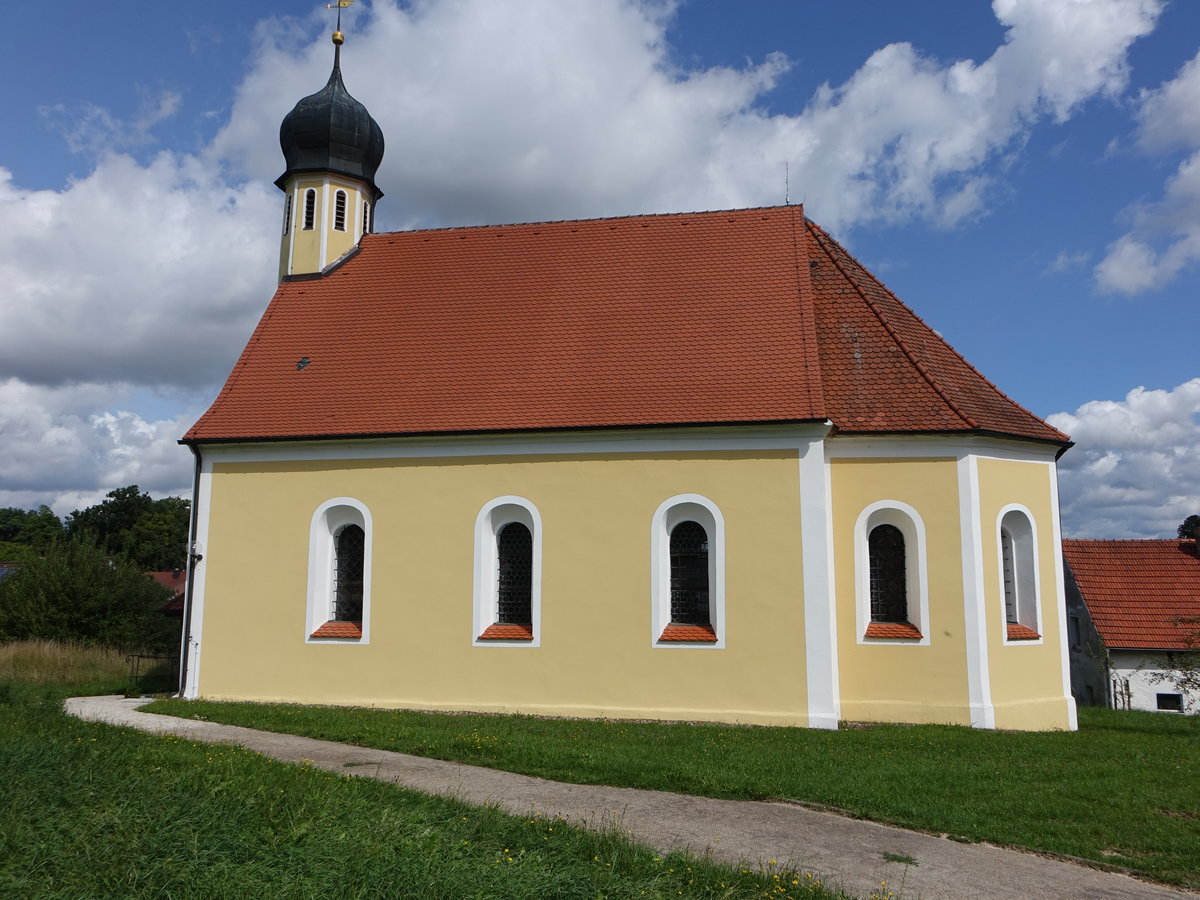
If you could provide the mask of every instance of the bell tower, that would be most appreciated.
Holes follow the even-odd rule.
[[[383,195],[373,180],[385,150],[382,130],[363,105],[346,91],[340,67],[340,50],[345,38],[340,29],[340,7],[345,4],[339,1],[339,29],[333,32],[334,64],[327,84],[319,91],[300,100],[280,124],[280,143],[287,169],[275,182],[285,195],[278,278],[317,274],[355,246],[364,234],[371,232],[375,204]]]

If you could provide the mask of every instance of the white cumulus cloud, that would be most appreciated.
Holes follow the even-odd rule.
[[[1092,98],[1118,96],[1127,84],[1127,49],[1155,26],[1160,0],[995,0],[992,6],[1006,37],[987,59],[941,63],[906,42],[881,47],[844,84],[822,86],[795,115],[770,115],[764,104],[791,62],[782,51],[734,68],[682,66],[665,37],[675,4],[650,0],[417,0],[379,0],[349,8],[343,68],[348,89],[380,120],[389,147],[378,177],[387,197],[378,209],[382,227],[509,221],[781,203],[784,164],[790,165],[793,198],[805,197],[813,217],[838,231],[875,219],[920,219],[948,226],[982,213],[994,192],[1000,166],[1040,122],[1065,120]],[[0,505],[77,504],[133,480],[146,489],[173,490],[187,484],[188,460],[172,443],[195,415],[141,415],[126,404],[143,387],[211,397],[248,336],[273,287],[282,200],[271,182],[282,171],[276,125],[301,95],[324,85],[332,58],[322,10],[307,19],[270,19],[259,24],[256,60],[236,91],[231,115],[210,146],[188,155],[168,149],[142,162],[124,152],[150,143],[157,124],[180,111],[180,95],[149,96],[135,120],[123,123],[97,108],[51,111],[72,145],[96,160],[89,173],[58,190],[26,190],[0,167],[0,395],[9,405],[0,416]]]
[[[1200,262],[1200,57],[1199,53],[1182,67],[1176,77],[1153,91],[1144,91],[1140,98],[1138,146],[1146,153],[1164,153],[1181,149],[1190,152],[1164,184],[1162,199],[1138,205],[1129,211],[1133,224],[1131,230],[1113,242],[1095,272],[1096,283],[1102,290],[1130,295],[1160,288],[1172,282]]]
[[[1188,515],[1200,514],[1200,377],[1168,390],[1148,390],[1141,386],[1129,392],[1123,400],[1098,400],[1085,403],[1072,413],[1062,412],[1047,417],[1048,422],[1071,436],[1076,443],[1059,461],[1060,488],[1064,534],[1077,537],[1132,538],[1169,537]]]
[[[199,412],[195,405],[169,419],[147,421],[133,411],[108,408],[129,392],[114,384],[82,383],[52,387],[33,386],[12,377],[0,382],[0,442],[5,450],[0,456],[0,507],[28,508],[45,503],[61,515],[98,502],[113,488],[135,483],[157,496],[188,495],[191,479],[191,454],[176,441]]]
[[[992,4],[1007,38],[987,60],[941,64],[905,42],[881,47],[844,85],[824,85],[798,115],[767,115],[761,105],[790,61],[779,53],[740,68],[684,69],[675,63],[665,36],[671,5],[632,2],[578,3],[543,0],[498,5],[490,0],[449,0],[408,5],[379,0],[355,19],[342,61],[347,87],[379,119],[389,146],[379,178],[388,197],[379,214],[401,224],[488,222],[780,203],[785,165],[790,165],[793,196],[804,196],[815,218],[836,230],[875,218],[921,217],[948,225],[983,210],[992,182],[985,165],[1018,147],[1025,133],[1042,119],[1064,120],[1091,97],[1116,95],[1125,87],[1128,46],[1152,29],[1162,8],[1159,0],[1000,0]],[[273,22],[260,29],[261,52],[213,149],[253,178],[268,179],[280,174],[279,150],[263,137],[263,122],[277,122],[296,101],[296,84],[319,89],[329,71],[330,48],[323,38],[305,44],[292,23]]]

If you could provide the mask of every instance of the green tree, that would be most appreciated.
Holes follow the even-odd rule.
[[[1200,515],[1190,515],[1178,526],[1177,535],[1179,539],[1200,538]]]
[[[90,534],[110,553],[122,555],[144,570],[161,570],[184,567],[190,514],[190,501],[175,496],[155,501],[135,484],[110,491],[101,503],[72,513],[67,517],[66,530],[72,536]]]
[[[57,515],[47,505],[42,505],[36,510],[25,510],[11,507],[0,509],[0,542],[8,542],[25,545],[39,552],[44,551],[62,536],[63,526]]]
[[[138,567],[119,557],[112,558],[91,534],[78,534],[57,542],[40,558],[25,564],[0,582],[0,641],[29,639],[80,640],[132,651],[146,649],[164,651],[172,649],[178,641],[179,622],[158,612],[170,596],[170,592],[142,573]]]

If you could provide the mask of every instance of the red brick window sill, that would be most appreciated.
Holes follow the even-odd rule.
[[[913,625],[909,623],[872,622],[866,627],[865,638],[888,639],[906,639],[919,640],[923,637],[920,631]]]
[[[1040,639],[1041,635],[1032,629],[1020,624],[1007,623],[1007,639],[1010,641],[1016,641],[1035,640]]]
[[[670,624],[664,630],[659,640],[664,642],[717,643],[717,638],[715,631],[711,626],[701,625],[692,625]]]
[[[482,640],[516,640],[533,641],[533,633],[532,624],[503,624],[497,623],[489,626],[477,639]]]
[[[311,634],[310,638],[325,638],[362,639],[362,628],[360,622],[337,621],[328,621]]]

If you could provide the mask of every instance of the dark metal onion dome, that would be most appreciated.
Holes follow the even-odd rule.
[[[326,171],[363,180],[369,185],[377,198],[382,195],[375,184],[374,177],[384,154],[384,139],[380,127],[364,106],[346,91],[340,69],[340,46],[336,46],[333,70],[325,87],[318,92],[301,99],[283,120],[280,129],[280,145],[286,161],[286,171],[275,183],[282,189],[288,176],[303,172]]]

